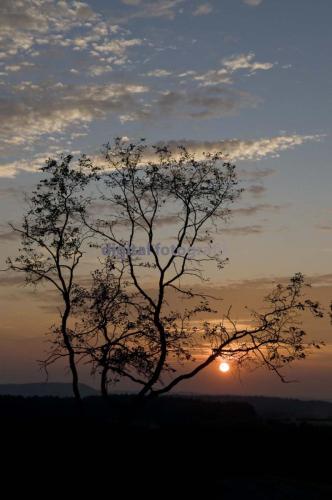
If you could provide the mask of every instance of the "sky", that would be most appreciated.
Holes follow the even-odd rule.
[[[98,154],[102,144],[114,137],[145,138],[152,143],[173,141],[184,144],[199,155],[205,150],[223,150],[236,163],[244,193],[223,233],[222,242],[230,263],[221,274],[214,277],[211,286],[240,306],[251,301],[255,289],[255,306],[270,285],[299,271],[303,272],[313,284],[314,293],[327,303],[332,297],[331,116],[332,101],[331,30],[332,3],[328,0],[212,0],[208,2],[192,0],[124,0],[77,2],[46,0],[1,0],[0,13],[0,268],[7,256],[15,254],[18,243],[6,223],[18,222],[23,212],[23,192],[29,192],[38,180],[38,170],[47,157],[56,157],[62,152]],[[18,277],[2,275],[0,279],[1,312],[0,337],[0,383],[43,380],[35,361],[45,348],[43,337],[54,314],[51,297],[24,289]],[[331,329],[326,319],[318,326],[310,324],[312,337],[326,340],[327,348],[293,370],[300,380],[297,384],[284,386],[265,373],[245,374],[241,382],[234,372],[222,378],[213,367],[195,387],[204,392],[260,393],[331,398],[332,364],[330,340]],[[67,375],[62,366],[54,368],[53,378],[65,380]]]

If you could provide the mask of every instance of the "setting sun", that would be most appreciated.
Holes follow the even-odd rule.
[[[219,366],[219,370],[223,373],[225,373],[229,371],[230,369],[230,365],[226,362],[221,362]]]

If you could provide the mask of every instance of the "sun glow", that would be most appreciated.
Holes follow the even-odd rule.
[[[225,362],[221,362],[219,366],[219,371],[223,372],[221,373],[226,373],[230,370],[230,366],[229,363]]]

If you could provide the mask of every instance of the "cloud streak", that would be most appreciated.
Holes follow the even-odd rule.
[[[127,22],[131,19],[140,18],[164,18],[169,20],[173,20],[176,16],[177,11],[177,7],[184,3],[185,0],[122,0],[122,3],[133,9],[128,11],[118,19],[117,18],[118,22]]]
[[[244,236],[261,234],[264,232],[264,228],[260,225],[247,225],[249,226],[233,227],[227,227],[223,228],[223,232],[227,234],[229,234],[233,236]]]
[[[162,142],[158,145],[167,145],[175,157],[179,154],[179,145],[184,146],[199,159],[204,157],[204,153],[222,152],[233,161],[250,160],[259,161],[269,157],[279,157],[281,152],[301,145],[307,142],[321,140],[321,135],[291,135],[267,138],[246,140],[234,139],[215,141],[195,141],[185,140]],[[95,114],[102,117],[106,107],[120,109],[123,105],[122,101],[133,98],[129,91],[138,93],[147,91],[147,88],[133,87],[113,87],[114,96],[110,88],[108,94],[103,87],[96,87],[88,92],[83,92],[86,98],[85,105],[88,111],[92,105]],[[0,164],[0,177],[13,177],[20,171],[35,172],[41,166],[48,155],[36,155],[32,160],[19,160]],[[240,177],[253,181],[258,181],[273,174],[274,169],[264,169],[246,170],[238,169]],[[77,94],[73,96],[70,92],[70,98],[64,101],[70,108],[83,110],[81,96]],[[249,192],[257,196],[264,192],[265,188],[259,185],[255,185],[248,188]],[[29,134],[37,133],[40,135],[46,131],[42,127],[35,132],[30,130]],[[147,151],[147,159],[153,159],[152,151]],[[45,125],[49,124],[41,118],[40,124]],[[68,122],[62,121],[62,127],[66,127]],[[86,114],[86,119],[91,119],[90,114]],[[28,120],[25,127],[30,128]],[[84,113],[79,119],[84,120]],[[14,119],[13,130],[16,123]]]
[[[309,142],[316,142],[321,140],[323,136],[318,134],[311,135],[285,135],[266,138],[250,139],[245,140],[239,139],[228,139],[217,141],[189,141],[187,140],[171,141],[167,143],[172,152],[176,152],[179,145],[183,145],[199,157],[202,157],[204,152],[222,152],[227,155],[233,160],[251,160],[256,161],[271,157],[279,157],[281,152],[291,149]],[[260,170],[254,178],[264,177],[270,175],[270,171]]]

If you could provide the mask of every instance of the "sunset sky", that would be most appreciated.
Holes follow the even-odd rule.
[[[47,158],[66,152],[97,156],[102,144],[113,137],[146,138],[150,143],[176,141],[196,152],[222,150],[237,164],[241,184],[245,191],[222,235],[222,245],[230,261],[224,271],[213,275],[210,285],[228,304],[233,303],[240,319],[246,321],[244,305],[259,307],[262,296],[276,283],[301,270],[313,285],[313,295],[327,305],[332,298],[332,278],[331,125],[332,97],[331,32],[332,4],[329,0],[213,0],[208,2],[192,0],[98,0],[87,2],[44,0],[0,0],[0,211],[0,267],[5,267],[6,256],[15,254],[18,242],[6,224],[10,221],[18,224],[24,208],[23,193],[30,191],[39,178],[38,169]],[[22,288],[22,277],[0,273],[0,383],[39,381],[44,380],[35,360],[43,358],[45,332],[56,317],[52,294]],[[197,380],[182,386],[178,390],[214,393],[260,394],[332,399],[332,327],[324,320],[306,325],[311,338],[326,341],[327,347],[292,369],[289,378],[299,380],[294,384],[283,385],[272,375],[261,370],[239,376],[234,369],[223,375],[213,366]],[[51,371],[51,381],[70,379],[60,364]],[[87,370],[82,368],[83,380],[91,384]]]

